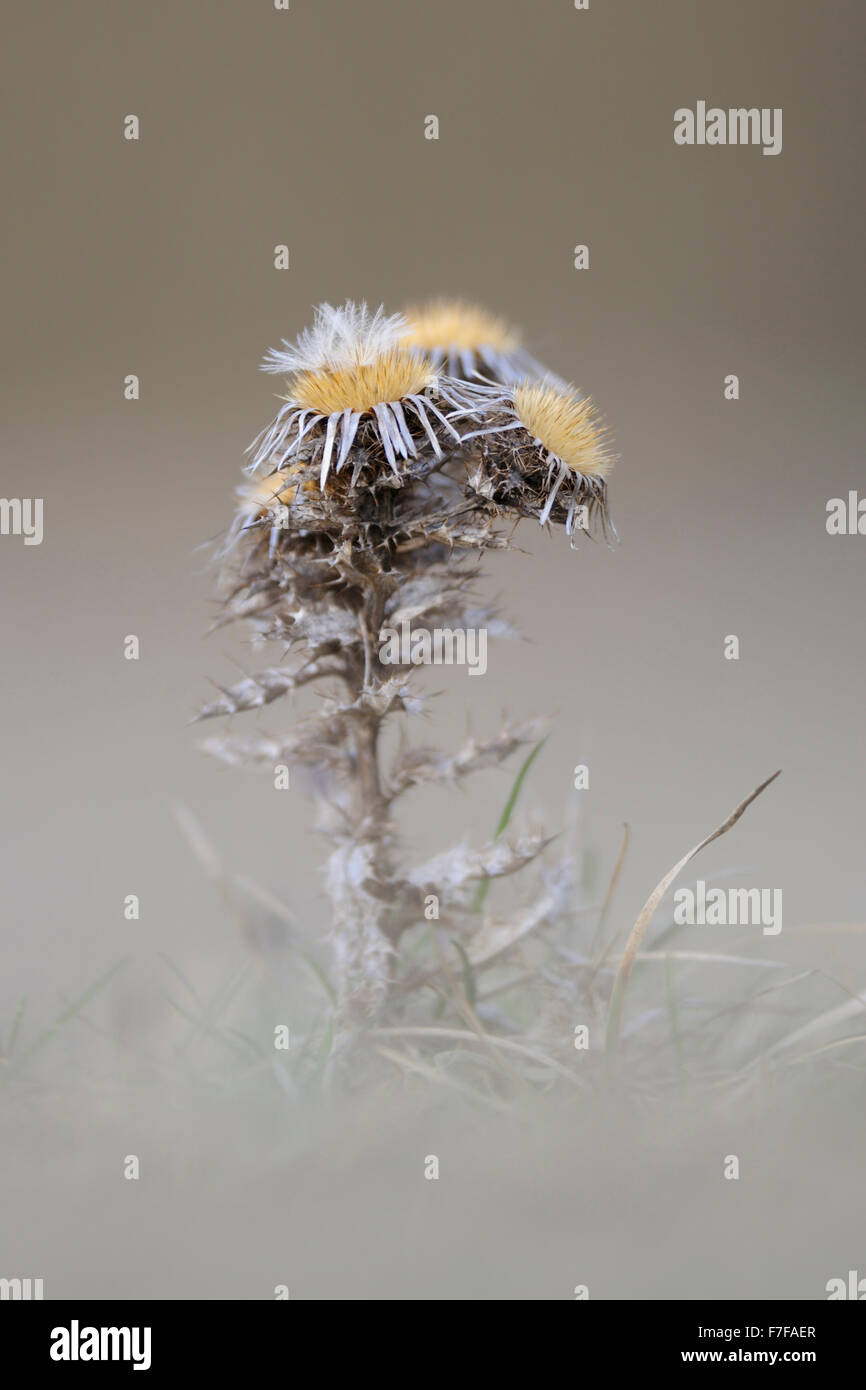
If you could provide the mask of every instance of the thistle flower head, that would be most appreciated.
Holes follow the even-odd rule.
[[[284,340],[282,349],[269,349],[263,363],[263,370],[279,375],[300,372],[317,372],[372,364],[385,352],[400,345],[401,336],[407,327],[405,317],[400,314],[386,315],[382,305],[372,314],[368,309],[366,302],[347,301],[342,307],[324,303],[314,309],[313,324],[302,331],[294,343]]]
[[[543,366],[532,358],[521,345],[519,332],[505,320],[474,304],[457,299],[438,299],[423,305],[408,307],[405,317],[408,321],[400,338],[404,346],[427,357],[436,366],[444,367],[449,376],[468,380],[481,375],[510,385],[526,378],[538,379],[547,375]]]
[[[259,533],[252,538],[257,543],[266,530],[270,529],[270,547],[271,553],[276,545],[278,531],[287,509],[295,503],[299,493],[304,494],[318,488],[302,464],[296,464],[277,470],[266,477],[246,481],[237,488],[238,505],[234,520],[227,534],[222,553],[226,557],[244,533],[251,531]]]
[[[387,348],[371,362],[351,364],[347,366],[298,372],[291,380],[290,394],[281,398],[326,416],[348,410],[362,414],[372,411],[377,405],[402,400],[436,385],[437,374],[428,360],[413,357],[402,349]]]
[[[524,383],[515,388],[512,394],[514,416],[540,449],[546,453],[548,460],[567,467],[570,471],[588,476],[605,477],[613,461],[605,446],[605,430],[598,420],[591,399],[581,396],[571,388],[564,391],[548,385]]]
[[[315,457],[323,490],[332,467],[338,474],[350,460],[356,440],[359,446],[354,458],[353,482],[365,466],[375,465],[378,454],[399,479],[399,460],[414,459],[427,449],[440,459],[443,439],[459,440],[459,435],[436,403],[439,396],[452,405],[456,404],[431,360],[410,351],[400,343],[407,324],[402,315],[386,316],[382,307],[371,314],[365,303],[348,302],[339,308],[324,303],[315,312],[313,324],[292,345],[284,340],[283,349],[270,351],[262,367],[268,372],[289,372],[283,405],[272,423],[254,442],[250,470],[282,468],[291,456]]]
[[[296,464],[242,486],[238,489],[242,502],[243,509],[258,517],[265,517],[280,506],[288,506],[295,498],[299,487],[308,492],[315,486],[310,479],[303,477],[303,469]]]
[[[519,346],[518,334],[504,320],[489,313],[479,306],[460,300],[439,299],[423,305],[408,307],[405,317],[407,322],[402,335],[403,344],[441,360],[448,354],[456,356],[465,353],[475,355],[486,350],[502,354],[511,352]]]
[[[476,476],[476,488],[502,506],[527,514],[537,514],[542,525],[551,520],[564,520],[568,535],[572,533],[578,505],[600,515],[604,532],[608,526],[605,480],[614,460],[607,447],[607,433],[591,401],[572,388],[542,383],[526,382],[507,388],[482,383],[464,384],[461,388],[463,406],[452,418],[474,416],[480,426],[463,434],[466,444],[478,438],[483,470]]]

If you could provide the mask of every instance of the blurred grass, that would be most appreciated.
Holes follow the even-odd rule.
[[[664,918],[651,940],[647,937],[673,880],[696,853],[733,826],[767,781],[662,879],[629,932],[625,952],[596,949],[611,920],[613,895],[628,843],[627,827],[603,902],[574,911],[567,923],[533,929],[501,958],[474,965],[463,939],[429,925],[400,951],[394,967],[416,981],[371,1028],[359,1029],[348,1046],[335,1047],[333,988],[287,910],[246,880],[225,876],[199,835],[199,848],[224,903],[243,917],[241,957],[208,992],[184,968],[163,954],[162,1010],[152,1035],[121,1039],[93,1013],[106,1003],[126,961],[119,961],[58,1011],[44,1027],[33,1024],[26,999],[18,1000],[6,1030],[1,1076],[34,1089],[58,1083],[58,1054],[78,1052],[69,1030],[88,1031],[118,1057],[150,1070],[163,1084],[224,1091],[239,1086],[263,1087],[278,1103],[331,1088],[335,1080],[378,1087],[394,1084],[439,1085],[493,1107],[519,1102],[528,1088],[542,1095],[579,1088],[603,1092],[621,1084],[648,1096],[684,1084],[731,1090],[803,1067],[866,1070],[862,1021],[866,992],[850,988],[825,970],[754,953],[751,940],[723,951],[684,948],[675,939],[684,929]],[[282,953],[250,947],[255,911],[292,920],[293,931]],[[495,833],[506,832],[529,773],[544,744],[541,739],[523,761],[510,787]],[[274,1052],[274,1020],[292,1022],[290,1049]],[[585,1023],[592,1039],[586,1051],[575,1048],[574,1029]],[[305,976],[291,967],[299,958],[313,974]],[[754,989],[755,972],[775,977]],[[87,1084],[76,1059],[75,1084]],[[314,977],[327,1002],[309,988]]]

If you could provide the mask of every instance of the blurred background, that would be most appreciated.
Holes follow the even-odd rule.
[[[274,413],[274,380],[256,371],[265,349],[297,334],[319,300],[365,299],[393,310],[429,295],[464,295],[515,321],[531,351],[598,401],[620,454],[610,491],[620,547],[580,546],[524,522],[521,553],[490,557],[487,583],[524,638],[491,646],[485,679],[436,670],[427,687],[444,691],[424,736],[449,744],[511,716],[552,715],[554,729],[523,796],[552,829],[579,817],[587,897],[603,893],[627,822],[632,836],[615,903],[624,931],[663,872],[776,767],[784,776],[696,866],[704,876],[734,868],[784,893],[784,932],[760,942],[842,982],[828,1003],[864,987],[863,716],[865,538],[827,536],[826,501],[866,487],[863,463],[863,7],[852,0],[592,2],[584,13],[565,0],[439,0],[439,4],[292,0],[290,11],[220,0],[7,4],[3,91],[6,291],[0,493],[44,499],[44,544],[1,537],[3,681],[0,709],[2,948],[0,1017],[47,1019],[123,957],[106,1024],[117,1034],[157,1026],[165,1013],[158,984],[165,954],[206,992],[244,949],[177,821],[181,807],[203,828],[221,862],[283,899],[312,935],[328,926],[315,840],[301,794],[274,799],[271,780],[210,764],[187,720],[252,654],[226,634],[206,635],[215,609],[207,543],[227,525],[245,446]],[[107,1244],[91,1261],[69,1261],[82,1232],[72,1195],[95,1178],[91,1150],[75,1169],[88,1107],[55,1099],[53,1110],[21,1129],[12,1169],[22,1199],[6,1233],[8,1273],[53,1275],[51,1292],[136,1295],[162,1274],[136,1273],[109,1235],[118,1219],[104,1193],[82,1210]],[[495,772],[456,792],[425,792],[405,830],[422,853],[493,828],[509,783]],[[676,147],[673,111],[696,104],[784,108],[783,149]],[[712,1237],[700,1224],[692,1246],[658,1274],[660,1297],[695,1286],[725,1297],[705,1252]],[[209,1284],[207,1247],[196,1244],[172,1296],[256,1296],[242,1277]],[[570,1296],[544,1274],[504,1283],[474,1267],[458,1296]],[[760,1275],[771,1294],[815,1285],[777,1245]],[[605,1296],[652,1296],[631,1255],[608,1273]],[[356,1279],[311,1281],[308,1296],[365,1297]],[[284,701],[248,720],[276,734],[294,714]],[[158,1108],[130,1122],[167,1140],[175,1132]],[[404,1296],[385,1259],[368,1296]],[[448,1297],[438,1264],[417,1296]],[[113,1089],[102,1098],[103,1122],[126,1113]],[[571,770],[588,763],[591,788],[576,797]],[[141,921],[123,921],[128,893],[140,895]],[[123,660],[125,635],[140,637],[140,661]],[[124,377],[140,376],[141,400],[124,400]],[[123,140],[126,115],[140,117],[140,140]],[[289,245],[290,270],[274,269],[275,245]],[[589,246],[590,269],[573,269],[575,245]],[[728,634],[740,637],[740,661],[723,659]],[[724,378],[739,376],[740,400],[724,400]],[[114,1150],[137,1152],[120,1120]],[[207,1188],[203,1225],[225,1197]],[[439,117],[439,141],[423,138],[427,115]]]

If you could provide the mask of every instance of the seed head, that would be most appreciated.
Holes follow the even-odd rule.
[[[401,315],[386,316],[381,306],[372,316],[365,305],[350,301],[339,309],[325,303],[316,310],[313,326],[302,333],[294,345],[284,341],[283,350],[272,350],[265,359],[264,371],[289,373],[283,405],[272,423],[252,444],[253,457],[248,471],[281,469],[292,455],[299,456],[303,445],[306,456],[315,458],[323,490],[332,468],[339,474],[352,457],[354,482],[361,470],[382,464],[400,478],[399,460],[415,459],[426,450],[441,459],[443,441],[459,442],[459,435],[437,403],[439,396],[450,406],[458,404],[432,362],[401,345],[400,338],[407,324]]]
[[[589,398],[584,398],[573,388],[525,382],[513,388],[466,382],[459,388],[463,407],[453,413],[452,419],[474,417],[478,427],[463,433],[464,445],[477,438],[481,467],[471,474],[473,489],[504,507],[525,515],[537,514],[542,525],[550,520],[564,521],[567,533],[572,534],[577,506],[585,506],[592,515],[600,516],[602,532],[609,530],[605,480],[613,461],[606,444],[606,432]]]
[[[259,479],[239,489],[244,508],[257,517],[264,517],[273,511],[276,507],[289,505],[294,499],[300,486],[304,492],[315,489],[315,484],[311,479],[302,477],[304,471],[301,465],[295,464],[286,469],[279,470],[263,479]]]
[[[513,390],[513,414],[538,446],[545,451],[549,460],[564,464],[573,472],[596,477],[606,477],[613,460],[605,447],[605,430],[598,420],[591,400],[570,389],[564,391],[542,384],[523,383]]]
[[[519,332],[505,320],[472,303],[456,299],[438,299],[422,305],[408,308],[405,316],[408,322],[400,338],[405,347],[428,357],[434,365],[444,367],[449,376],[469,380],[479,376],[510,385],[526,378],[538,379],[548,374],[522,347]]]
[[[372,411],[378,405],[402,400],[435,386],[437,375],[429,361],[415,357],[401,348],[387,348],[369,363],[356,363],[348,366],[299,372],[290,380],[290,394],[281,398],[293,402],[300,407],[327,416],[347,410],[361,414]]]

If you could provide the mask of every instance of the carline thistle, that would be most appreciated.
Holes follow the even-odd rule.
[[[381,634],[409,622],[451,631],[503,628],[502,618],[477,603],[474,587],[485,550],[510,548],[517,521],[535,517],[543,526],[561,524],[574,544],[578,535],[614,536],[606,494],[612,459],[606,430],[591,400],[550,373],[523,348],[516,329],[471,304],[440,300],[399,314],[356,303],[318,306],[311,327],[266,355],[262,369],[285,378],[279,410],[252,445],[236,511],[220,549],[222,606],[217,625],[242,621],[258,643],[281,643],[283,660],[225,690],[198,717],[213,718],[261,708],[308,685],[320,686],[321,701],[281,736],[217,734],[205,746],[227,763],[262,767],[282,763],[306,768],[317,806],[317,826],[331,842],[326,872],[340,1029],[344,1035],[380,1016],[400,996],[400,939],[418,920],[431,893],[453,922],[471,960],[478,935],[496,926],[470,909],[478,884],[531,865],[549,841],[540,833],[470,851],[462,844],[426,864],[412,865],[400,835],[399,798],[422,783],[457,783],[474,771],[497,764],[538,736],[538,725],[504,726],[486,740],[471,739],[455,755],[404,745],[386,760],[380,734],[395,716],[422,714],[427,704],[407,657],[381,661]],[[549,877],[530,913],[556,914],[564,889],[551,892]]]

